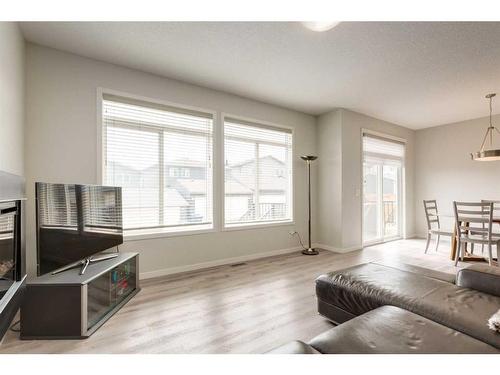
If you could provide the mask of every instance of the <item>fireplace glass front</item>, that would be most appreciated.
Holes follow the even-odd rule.
[[[17,209],[15,202],[5,202],[0,204],[0,300],[16,280],[16,237],[15,228]]]

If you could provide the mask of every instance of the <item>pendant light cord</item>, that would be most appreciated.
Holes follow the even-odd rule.
[[[492,96],[488,95],[487,97],[489,98],[489,126],[492,127]]]
[[[489,126],[481,144],[480,152],[484,152],[485,145],[489,134],[490,148],[493,147],[493,130],[496,130],[500,135],[500,131],[497,128],[492,125],[492,103],[493,97],[497,94],[489,94],[485,97],[489,99],[489,111],[490,109],[489,116]]]
[[[493,132],[491,131],[492,125],[492,96],[490,96],[489,101],[489,107],[490,111],[489,115],[490,135],[490,148],[492,147],[493,141]]]

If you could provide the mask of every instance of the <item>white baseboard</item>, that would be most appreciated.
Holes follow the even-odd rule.
[[[313,245],[316,248],[322,249],[337,253],[345,253],[353,251],[359,250],[363,247],[359,246],[357,246],[342,248],[333,247],[328,245],[317,243]]]
[[[421,234],[423,233],[419,234],[416,234],[412,237],[410,238],[419,239],[426,239],[426,233]],[[442,236],[441,239],[444,239],[442,238],[446,236]]]
[[[360,250],[363,248],[361,245],[343,248],[339,248],[323,244],[318,243],[314,243],[314,248],[317,248],[326,250],[337,253],[347,253],[353,251]],[[412,234],[407,236],[406,235],[405,239],[415,239],[426,238],[420,236],[416,234]]]
[[[204,269],[219,266],[226,265],[248,261],[258,259],[279,255],[286,254],[302,250],[301,246],[292,248],[281,249],[246,255],[238,257],[234,257],[199,263],[182,266],[174,267],[151,271],[143,272],[139,274],[139,279],[147,279],[169,275]]]

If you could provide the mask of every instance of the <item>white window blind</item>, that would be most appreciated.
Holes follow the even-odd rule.
[[[386,163],[392,163],[401,164],[405,156],[405,144],[402,142],[381,137],[367,133],[363,133],[363,154],[365,160],[376,160],[383,161]]]
[[[212,160],[213,138],[213,114],[174,108],[109,95],[105,95],[103,102],[103,132],[104,184],[122,187],[123,215],[123,223],[125,231],[172,231],[192,229],[196,226],[211,227],[213,221],[212,206]]]
[[[224,124],[225,187],[225,225],[230,226],[292,220],[292,134],[291,130],[250,123],[226,117]]]

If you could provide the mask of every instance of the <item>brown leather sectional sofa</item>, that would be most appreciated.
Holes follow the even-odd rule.
[[[456,276],[419,267],[402,264],[369,263],[319,276],[315,282],[319,313],[336,324],[337,326],[313,339],[308,344],[298,341],[276,348],[272,353],[459,353],[500,353],[500,334],[488,328],[487,321],[500,307],[500,268],[483,265],[476,265],[460,270]]]

